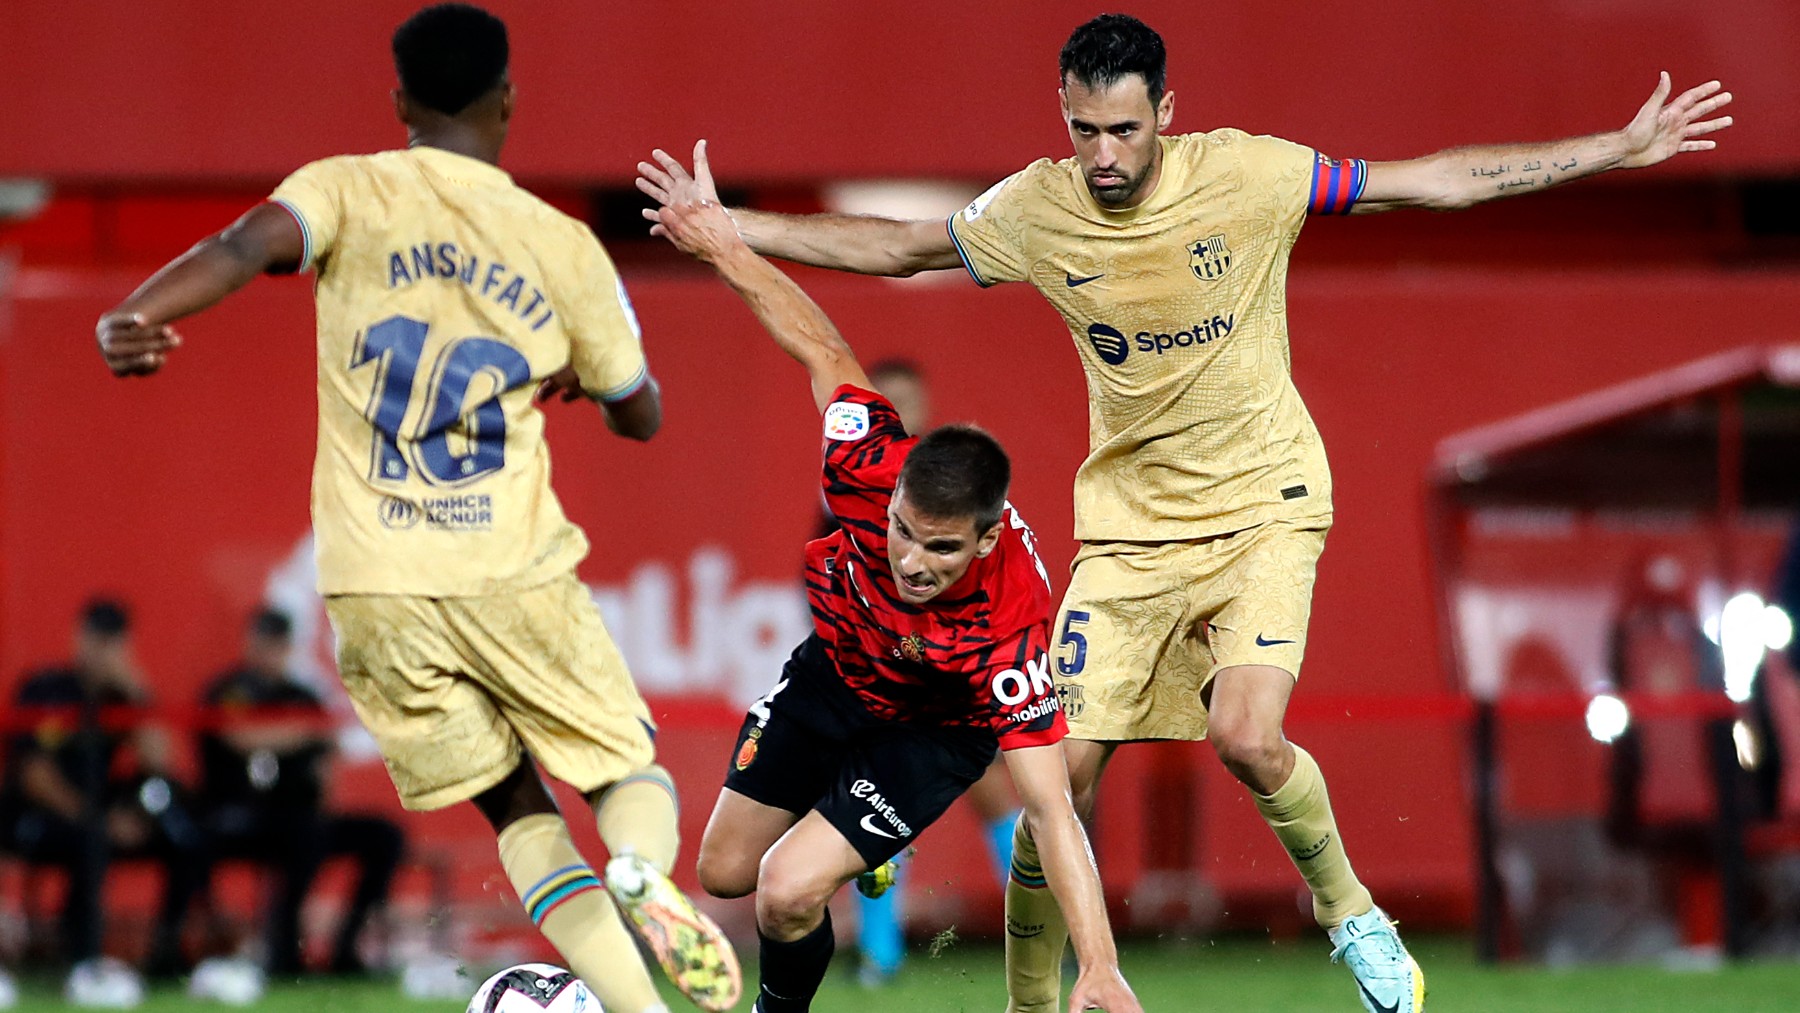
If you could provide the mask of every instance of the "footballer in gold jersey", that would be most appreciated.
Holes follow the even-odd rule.
[[[829,214],[792,216],[736,209],[738,229],[759,252],[817,266],[886,276],[965,267],[978,284],[1029,282],[1062,313],[1087,376],[1090,450],[1075,483],[1076,533],[1082,544],[1057,624],[1059,679],[1071,732],[1064,745],[1079,808],[1087,812],[1110,752],[1128,740],[1208,738],[1227,767],[1253,791],[1257,805],[1313,892],[1315,913],[1371,1013],[1414,1013],[1424,1007],[1424,977],[1349,866],[1317,764],[1282,735],[1284,711],[1301,667],[1316,563],[1331,522],[1331,482],[1320,438],[1290,378],[1285,291],[1288,255],[1309,214],[1348,214],[1408,207],[1447,209],[1540,190],[1609,169],[1639,167],[1715,146],[1703,136],[1731,124],[1716,113],[1731,100],[1715,80],[1672,99],[1668,75],[1622,130],[1546,143],[1463,148],[1398,163],[1338,160],[1300,144],[1232,129],[1169,136],[1174,109],[1161,37],[1129,15],[1104,15],[1076,29],[1061,52],[1061,111],[1076,153],[1061,161],[1039,160],[993,187],[944,223]],[[1029,827],[1015,834],[1014,875],[1007,891],[1010,1010],[1049,1011],[1058,1005],[1059,919],[1042,889]],[[640,166],[639,188],[665,204],[674,160],[661,151]]]
[[[551,491],[544,419],[534,393],[595,401],[614,432],[648,440],[660,425],[660,392],[649,374],[632,308],[612,263],[590,230],[517,186],[497,164],[514,106],[505,25],[481,9],[448,3],[420,11],[394,32],[395,110],[409,132],[407,149],[324,159],[297,170],[261,206],[165,267],[98,323],[99,344],[118,376],[154,374],[179,342],[169,323],[210,306],[263,273],[314,272],[319,426],[311,495],[320,587],[339,642],[339,671],[358,716],[375,738],[403,804],[420,810],[472,800],[495,828],[501,861],[530,916],[609,1011],[667,1013],[618,913],[629,915],[681,989],[707,1010],[734,1005],[741,983],[731,946],[666,878],[677,852],[676,805],[668,772],[655,762],[651,717],[575,568],[589,546]],[[585,794],[612,859],[603,885],[576,848],[533,763]]]

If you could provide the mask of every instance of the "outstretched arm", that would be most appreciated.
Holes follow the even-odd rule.
[[[154,374],[164,363],[168,352],[180,344],[180,337],[168,324],[211,306],[269,269],[297,267],[305,251],[299,225],[288,211],[274,204],[261,204],[221,232],[206,239],[155,273],[116,308],[101,317],[96,326],[96,337],[108,367],[120,377]]]
[[[1368,163],[1366,188],[1350,213],[1367,213],[1405,207],[1456,210],[1489,200],[1532,192],[1616,168],[1636,168],[1654,165],[1679,153],[1712,150],[1717,143],[1699,138],[1732,125],[1730,115],[1707,119],[1733,99],[1716,80],[1693,88],[1669,103],[1671,82],[1665,71],[1652,95],[1623,130],[1549,142],[1455,148],[1409,161]]]
[[[735,208],[728,212],[744,242],[758,253],[808,265],[871,275],[910,276],[921,271],[957,268],[962,265],[943,219],[900,220],[881,217],[837,214],[789,215]],[[665,219],[676,183],[687,176],[676,159],[659,149],[653,152],[654,162],[639,162],[637,187],[663,206],[643,211],[646,218],[657,224],[651,228],[652,235],[666,235]],[[719,203],[708,172],[697,198]],[[706,161],[704,139],[695,148],[696,176]]]
[[[1066,920],[1079,965],[1079,976],[1070,997],[1070,1011],[1098,1008],[1117,1013],[1141,1013],[1141,1008],[1119,969],[1117,954],[1106,912],[1098,873],[1085,832],[1073,810],[1068,775],[1060,744],[1009,749],[1002,754],[1017,790],[1041,858],[1047,883]]]
[[[816,405],[823,412],[839,385],[850,384],[867,389],[870,383],[853,353],[824,312],[792,280],[746,245],[726,211],[709,194],[714,193],[702,142],[695,147],[695,177],[672,159],[665,161],[667,202],[661,210],[657,232],[683,251],[708,264],[738,293],[782,350],[806,367],[810,377]]]

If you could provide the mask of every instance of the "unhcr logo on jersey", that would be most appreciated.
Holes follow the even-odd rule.
[[[384,496],[378,507],[380,522],[391,530],[406,530],[414,527],[423,519],[429,529],[448,531],[483,531],[492,529],[493,507],[492,496],[485,494],[459,494],[442,497],[433,497],[417,502],[393,496]]]
[[[1102,360],[1109,365],[1116,366],[1121,365],[1128,357],[1130,349],[1126,338],[1120,331],[1104,324],[1097,323],[1089,326],[1087,333],[1093,347]]]
[[[392,496],[384,496],[379,505],[379,518],[383,526],[395,530],[406,530],[416,525],[422,515],[417,506],[407,500]]]

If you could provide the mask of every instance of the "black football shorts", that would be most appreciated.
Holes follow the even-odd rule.
[[[837,673],[821,641],[815,634],[802,643],[788,660],[775,687],[750,709],[742,726],[724,786],[762,804],[799,814],[816,809],[844,836],[873,869],[906,848],[988,769],[998,749],[995,737],[985,730],[885,722],[870,715]]]

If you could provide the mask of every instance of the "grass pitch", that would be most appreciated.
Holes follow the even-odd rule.
[[[1465,940],[1422,938],[1408,941],[1428,974],[1431,1013],[1711,1013],[1770,1013],[1800,1009],[1800,963],[1752,962],[1712,971],[1672,971],[1640,965],[1559,971],[1532,967],[1487,968],[1476,963]],[[1124,948],[1124,967],[1147,1011],[1245,1013],[1353,1013],[1361,1009],[1348,971],[1328,964],[1326,946],[1229,939],[1194,943],[1135,943]],[[814,1007],[820,1013],[882,1013],[889,1010],[952,1013],[1000,1013],[1005,1008],[1000,952],[992,946],[951,944],[934,957],[917,950],[898,978],[881,991],[865,991],[852,980],[850,955],[841,955]],[[458,1013],[462,1004],[406,1001],[391,983],[321,983],[275,988],[254,1009],[271,1013]],[[63,1009],[52,981],[27,981],[16,1013],[44,1013]],[[174,988],[154,992],[144,1013],[230,1009],[216,1004],[197,1004]],[[671,993],[672,1010],[694,1009]]]

